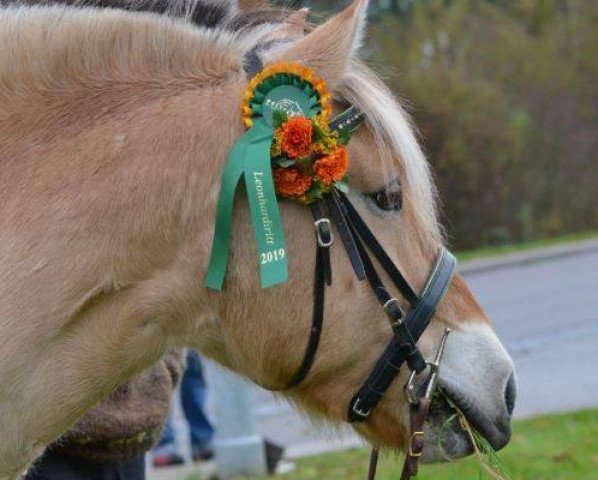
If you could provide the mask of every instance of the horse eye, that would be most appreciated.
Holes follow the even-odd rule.
[[[402,205],[402,196],[400,190],[382,190],[371,195],[379,208],[383,210],[390,211],[394,210],[397,211],[401,209]]]

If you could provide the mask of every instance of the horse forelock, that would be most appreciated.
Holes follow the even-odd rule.
[[[340,87],[340,93],[344,98],[364,112],[381,159],[383,171],[387,181],[396,176],[397,170],[401,173],[404,181],[403,190],[409,201],[418,220],[419,233],[436,243],[443,243],[443,232],[438,220],[438,207],[437,192],[428,163],[416,137],[417,131],[406,111],[388,88],[373,71],[360,62],[355,60],[346,74]]]

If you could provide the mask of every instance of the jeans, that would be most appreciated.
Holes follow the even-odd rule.
[[[103,463],[80,459],[47,450],[43,455],[30,469],[24,480],[145,480],[145,464],[144,455],[129,461],[109,463]]]
[[[181,402],[184,414],[189,426],[191,443],[192,448],[202,448],[210,445],[212,441],[214,433],[214,429],[205,413],[206,386],[201,361],[199,355],[192,350],[188,350],[187,357],[187,367],[183,375],[180,388]],[[164,431],[158,447],[173,447],[175,442],[175,433],[172,421],[172,415],[167,418]]]

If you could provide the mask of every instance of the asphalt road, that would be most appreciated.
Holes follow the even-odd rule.
[[[598,374],[596,368],[598,361],[598,252],[596,251],[532,264],[513,266],[508,268],[470,274],[465,278],[493,321],[499,335],[515,362],[519,383],[518,399],[515,414],[520,417],[546,412],[563,411],[598,405]]]
[[[598,405],[598,267],[598,248],[592,251],[529,263],[521,263],[483,271],[471,271],[465,274],[465,278],[492,320],[499,335],[515,362],[519,383],[518,397],[515,415],[521,417],[550,412],[571,410]],[[286,455],[291,458],[359,444],[360,440],[348,428],[340,431],[311,425],[307,419],[293,410],[287,403],[256,387],[252,397],[260,431],[264,436],[286,447]],[[212,374],[214,368],[211,364],[207,370]]]

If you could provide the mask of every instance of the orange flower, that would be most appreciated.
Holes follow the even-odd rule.
[[[274,180],[276,192],[283,197],[299,197],[305,193],[310,188],[312,181],[311,176],[303,173],[298,169],[294,167],[284,168],[280,167],[276,167],[273,171]]]
[[[346,175],[348,167],[348,155],[347,150],[343,147],[338,147],[334,152],[317,160],[314,165],[314,170],[317,178],[327,186],[331,185],[333,182],[340,181]]]
[[[283,152],[294,158],[303,157],[309,155],[311,151],[312,133],[312,124],[311,120],[304,117],[296,116],[291,118],[282,125],[282,137],[281,148]]]

